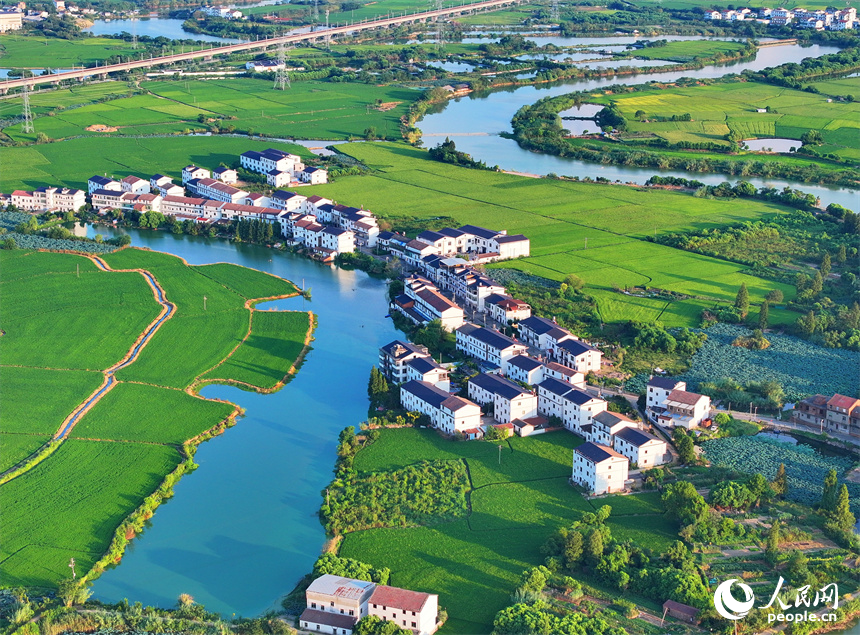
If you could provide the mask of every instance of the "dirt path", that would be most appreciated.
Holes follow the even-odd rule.
[[[104,380],[98,388],[65,418],[51,440],[35,452],[7,470],[0,474],[0,483],[4,483],[26,472],[22,467],[29,463],[32,467],[55,451],[58,446],[57,441],[61,442],[67,438],[78,421],[110,391],[118,384],[114,376],[116,372],[126,367],[135,361],[143,349],[163,323],[175,314],[176,306],[167,300],[164,291],[150,272],[142,269],[126,270],[113,270],[99,256],[86,256],[95,263],[98,268],[106,272],[123,271],[134,271],[143,275],[153,292],[155,299],[162,307],[160,313],[147,327],[135,341],[126,354],[114,365],[103,371]],[[2,478],[14,474],[12,477],[7,479]]]

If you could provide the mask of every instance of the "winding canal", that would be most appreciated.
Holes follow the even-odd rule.
[[[265,395],[213,384],[200,391],[203,396],[231,400],[247,410],[236,426],[200,446],[194,459],[201,467],[177,483],[174,497],[158,509],[149,528],[130,545],[121,565],[104,573],[94,584],[95,597],[109,602],[124,599],[172,607],[180,593],[189,593],[200,603],[225,615],[254,616],[268,609],[311,568],[326,537],[316,515],[321,500],[320,492],[331,480],[338,434],[345,427],[367,419],[366,383],[371,366],[377,362],[378,347],[397,337],[387,314],[386,284],[359,271],[347,271],[261,247],[150,231],[130,230],[133,244],[181,256],[191,264],[229,262],[270,272],[311,288],[312,301],[298,297],[261,304],[257,308],[312,309],[320,319],[312,348],[296,377],[277,393]],[[101,226],[88,229],[90,234],[115,234]]]

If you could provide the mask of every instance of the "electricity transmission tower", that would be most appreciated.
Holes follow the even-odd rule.
[[[284,90],[291,87],[289,76],[286,66],[286,51],[283,41],[280,41],[278,47],[278,65],[275,74],[274,89],[279,90]]]
[[[560,22],[559,0],[552,0],[551,9],[551,14],[550,19],[554,22]]]
[[[313,5],[313,20],[315,24],[319,24],[319,13],[318,0],[314,0]]]
[[[137,25],[137,20],[134,16],[131,20],[132,22],[132,48],[136,50],[138,46]]]
[[[326,29],[326,37],[325,35],[326,49],[329,50],[330,46],[331,35],[329,31],[329,18],[330,10],[326,9],[325,13],[326,23],[325,27]]]
[[[30,88],[29,84],[25,83],[22,88],[23,106],[23,116],[22,133],[30,133],[34,132],[30,102]]]

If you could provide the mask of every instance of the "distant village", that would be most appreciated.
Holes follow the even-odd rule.
[[[0,6],[0,33],[22,29],[26,23],[39,23],[52,15],[49,11],[33,9],[27,9],[26,3],[22,1]],[[65,0],[53,0],[55,14],[60,17],[67,16],[92,19],[99,18],[107,19],[137,17],[137,11],[118,12],[114,11],[104,11],[87,7],[83,8]],[[209,6],[205,5],[196,10],[206,16],[222,18],[229,20],[246,20],[247,16],[237,9],[220,6]]]
[[[790,26],[801,29],[826,30],[835,31],[853,29],[857,21],[857,13],[855,8],[850,7],[842,10],[816,10],[808,11],[801,8],[789,9],[781,8],[773,9],[767,8],[753,9],[745,8],[737,9],[709,10],[705,11],[703,17],[707,20],[740,21],[751,20],[777,27]]]

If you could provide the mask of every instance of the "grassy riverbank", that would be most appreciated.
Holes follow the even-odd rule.
[[[669,326],[698,326],[702,309],[717,302],[732,302],[741,283],[746,282],[754,304],[760,302],[769,289],[780,288],[789,299],[795,293],[791,287],[747,275],[748,267],[647,242],[644,238],[665,232],[707,228],[786,213],[786,208],[767,202],[748,200],[711,200],[663,190],[529,178],[487,171],[472,170],[431,161],[425,151],[394,144],[358,144],[339,147],[375,170],[371,175],[340,178],[336,183],[307,189],[341,201],[358,201],[397,227],[404,224],[437,229],[451,220],[440,218],[440,210],[461,224],[469,223],[526,234],[531,240],[531,257],[498,264],[506,268],[516,268],[560,283],[571,272],[585,279],[587,292],[596,298],[604,322],[659,319]],[[640,285],[662,288],[693,297],[672,301],[665,298],[627,296],[614,289]]]
[[[239,411],[233,404],[199,398],[187,388],[224,359],[222,378],[243,380],[249,388],[271,389],[283,381],[310,342],[310,313],[253,311],[251,298],[295,296],[296,287],[281,278],[233,265],[190,266],[174,256],[130,248],[104,257],[112,269],[149,270],[176,310],[151,336],[136,359],[116,375],[118,380],[78,421],[56,451],[0,487],[3,577],[3,585],[50,587],[69,576],[68,559],[74,556],[80,576],[120,560],[125,545],[140,529],[180,475],[191,467],[195,443],[219,432]],[[104,382],[104,371],[122,359],[161,310],[140,272],[100,271],[88,257],[14,250],[0,252],[0,282],[5,300],[0,311],[4,334],[0,340],[4,389],[0,397],[4,469],[24,459],[59,430],[62,422]]]
[[[469,469],[468,516],[433,526],[371,529],[349,533],[345,535],[339,554],[392,570],[391,584],[436,593],[449,614],[446,633],[489,633],[495,613],[507,604],[523,570],[544,562],[539,548],[556,528],[568,524],[597,509],[566,482],[570,474],[571,449],[583,441],[564,431],[528,438],[512,438],[502,443],[501,453],[497,442],[460,443],[442,438],[433,431],[410,429],[383,430],[378,440],[357,453],[353,467],[361,473],[378,473],[428,461],[464,460]],[[612,505],[614,511],[609,523],[615,536],[634,539],[660,552],[667,548],[674,536],[673,524],[662,516],[658,499],[652,493],[639,496],[598,501]]]
[[[833,153],[843,159],[860,160],[860,135],[858,129],[860,103],[834,101],[823,95],[756,82],[727,82],[701,86],[680,86],[645,89],[628,94],[611,94],[596,93],[588,97],[589,102],[607,105],[614,103],[627,120],[627,132],[621,136],[634,144],[646,137],[659,138],[673,144],[712,142],[730,148],[725,136],[733,132],[740,139],[779,137],[798,140],[797,147],[803,134],[811,130],[820,131],[825,145],[821,151]],[[664,121],[670,117],[690,114],[691,121]],[[651,49],[658,56],[661,49]],[[770,112],[756,112],[769,107]],[[783,157],[783,161],[790,161],[791,157]]]

